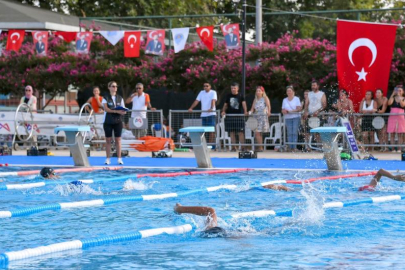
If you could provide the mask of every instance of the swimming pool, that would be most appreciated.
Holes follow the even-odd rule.
[[[69,251],[12,262],[8,266],[13,269],[77,269],[101,269],[222,268],[350,268],[401,267],[405,260],[401,255],[405,241],[402,236],[405,229],[403,214],[404,202],[398,201],[379,204],[364,204],[341,208],[322,209],[324,202],[353,200],[370,197],[405,194],[405,185],[386,179],[376,192],[358,192],[357,188],[368,183],[371,177],[350,178],[331,181],[319,181],[302,185],[288,185],[294,189],[290,193],[251,187],[263,182],[281,179],[305,179],[339,174],[325,171],[274,171],[254,170],[228,174],[208,175],[204,174],[162,178],[136,178],[137,174],[149,172],[168,172],[161,170],[124,169],[117,171],[97,171],[90,173],[64,173],[62,179],[71,180],[94,178],[98,179],[127,176],[132,179],[125,181],[105,181],[73,189],[67,184],[47,186],[33,189],[0,191],[0,211],[66,202],[112,198],[125,195],[130,196],[182,192],[226,184],[239,186],[235,190],[223,189],[212,192],[192,194],[178,198],[167,198],[159,200],[123,202],[109,205],[41,212],[26,216],[0,219],[0,253],[25,249],[61,242],[136,231],[153,228],[170,227],[185,224],[193,224],[197,230],[188,233],[175,235],[164,235],[81,250]],[[173,209],[176,202],[186,205],[207,205],[215,208],[219,218],[219,225],[227,230],[229,235],[225,238],[202,238],[199,233],[204,226],[204,217],[174,214]],[[231,214],[266,209],[277,209],[293,208],[293,217],[268,216],[257,218],[252,217],[232,219]],[[16,177],[3,178],[3,183],[22,182],[26,183],[42,181],[31,176],[26,178]],[[1,171],[17,170],[10,167]]]

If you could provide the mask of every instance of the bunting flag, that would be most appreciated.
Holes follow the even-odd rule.
[[[99,33],[106,39],[114,46],[121,40],[124,36],[125,31],[100,31]]]
[[[66,42],[69,43],[75,40],[76,38],[76,33],[78,32],[70,32],[56,31],[55,33],[55,37],[56,36],[62,39]]]
[[[127,57],[139,57],[140,51],[141,37],[141,33],[140,31],[136,31],[130,32],[126,31],[124,35],[124,56]]]
[[[175,53],[178,53],[180,51],[184,50],[188,37],[189,33],[189,28],[176,28],[171,30],[174,42],[174,49]]]
[[[214,26],[206,26],[202,27],[198,27],[196,30],[198,35],[203,43],[205,44],[209,51],[213,51],[213,32]]]
[[[162,55],[163,55],[165,48],[165,42],[164,44],[165,38],[165,30],[153,30],[151,31],[147,31],[147,41],[146,45],[145,54]]]
[[[91,42],[93,34],[92,32],[78,32],[76,36],[76,52],[80,54],[88,54],[90,47]]]
[[[48,42],[48,32],[46,31],[37,31],[32,33],[34,44],[34,48],[37,54],[40,55],[45,55],[47,54]]]
[[[25,30],[9,30],[8,32],[8,36],[6,50],[10,51],[11,50],[15,51],[19,51],[20,48],[24,39],[25,34]]]
[[[375,91],[378,87],[382,89],[386,96],[389,79],[392,58],[396,34],[397,25],[393,25],[370,23],[343,21],[339,20],[337,23],[337,68],[339,88],[347,90],[356,110],[359,106],[359,104],[364,97],[367,90]]]
[[[239,47],[240,43],[239,28],[239,24],[230,24],[226,25],[222,25],[221,29],[225,38],[226,45],[227,49],[236,49]]]

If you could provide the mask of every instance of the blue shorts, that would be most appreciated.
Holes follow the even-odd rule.
[[[210,115],[212,116],[202,117],[201,116],[202,120],[202,125],[205,126],[214,126],[215,128],[216,122],[216,116],[214,115]]]

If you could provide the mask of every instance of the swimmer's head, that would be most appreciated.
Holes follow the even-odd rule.
[[[52,168],[46,167],[45,167],[41,169],[40,174],[42,177],[46,178],[50,178],[54,176],[55,176],[55,172]]]
[[[226,237],[227,234],[225,229],[224,229],[220,227],[214,227],[210,228],[205,230],[206,231],[201,232],[201,237],[211,238],[216,237]]]

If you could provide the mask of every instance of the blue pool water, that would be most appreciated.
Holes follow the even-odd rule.
[[[390,267],[403,268],[404,259],[403,254],[405,225],[403,211],[404,201],[360,205],[336,209],[323,209],[321,204],[331,201],[344,201],[374,196],[405,195],[405,184],[385,179],[376,192],[358,192],[357,188],[368,183],[372,177],[351,178],[331,181],[321,181],[302,185],[287,185],[295,190],[288,192],[283,192],[250,187],[261,182],[280,179],[304,179],[338,174],[324,171],[251,171],[228,174],[183,176],[168,178],[140,178],[130,177],[139,173],[176,171],[124,169],[120,171],[98,171],[90,173],[67,173],[62,175],[63,179],[109,178],[128,175],[130,180],[118,182],[104,182],[85,186],[80,189],[72,189],[67,185],[58,185],[21,191],[0,191],[0,211],[64,202],[110,198],[125,195],[140,195],[178,192],[226,184],[234,184],[240,186],[236,191],[222,190],[210,193],[191,195],[187,197],[149,201],[120,203],[106,206],[56,211],[47,211],[23,217],[6,218],[0,219],[0,253],[25,249],[61,242],[161,227],[168,227],[190,223],[197,227],[197,231],[181,235],[163,235],[122,243],[60,253],[13,262],[9,265],[10,269],[140,269],[228,268],[232,269],[247,268],[340,268],[369,269],[379,267]],[[219,217],[219,225],[228,231],[229,236],[225,238],[201,238],[199,232],[204,228],[204,218],[190,215],[177,215],[172,211],[176,202],[186,205],[213,206]],[[278,209],[293,208],[293,217],[240,218],[233,221],[227,217],[235,213],[267,209]],[[0,184],[37,182],[43,179],[32,177],[3,178]],[[16,168],[2,168],[2,172]],[[27,170],[36,168],[23,168]]]

